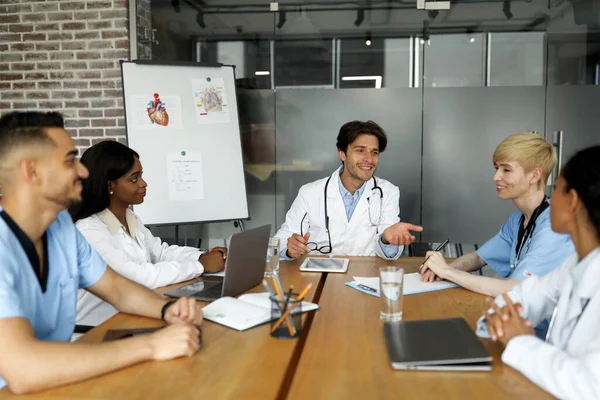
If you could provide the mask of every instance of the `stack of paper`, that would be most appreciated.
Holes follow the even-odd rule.
[[[404,274],[403,291],[403,295],[408,295],[420,293],[447,289],[459,286],[453,283],[444,281],[424,282],[420,282],[421,276],[419,273]],[[379,277],[353,277],[354,280],[346,283],[346,285],[368,294],[379,297]]]

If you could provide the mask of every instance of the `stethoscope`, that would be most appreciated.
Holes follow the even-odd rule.
[[[369,205],[368,210],[369,216],[369,220],[372,227],[377,226],[381,220],[382,214],[382,208],[383,192],[381,187],[377,183],[375,176],[373,176],[373,187],[371,188],[373,195],[373,199],[379,198],[379,215],[376,222],[373,222],[371,211],[371,197],[367,197],[367,201]],[[327,180],[324,189],[324,208],[325,216],[326,230],[330,229],[329,228],[329,220],[327,202],[327,191],[331,176]],[[373,193],[379,192],[378,196]],[[375,200],[373,200],[373,204],[375,204]]]
[[[320,247],[314,242],[306,243],[311,250],[315,250],[328,255],[332,250],[331,238],[329,228],[329,220],[327,200],[327,191],[331,176],[327,180],[324,189],[324,205],[325,227],[328,237],[328,245]],[[380,195],[373,194],[373,199],[379,198],[379,215],[375,223],[373,220],[371,212],[372,204],[376,204],[374,199],[371,203],[371,197],[367,197],[369,218],[370,223],[372,227],[377,226],[381,220],[382,214],[382,208],[383,192],[381,187],[377,183],[375,176],[372,176],[373,182],[372,192],[374,193],[378,191]],[[303,233],[302,226],[307,214],[306,212],[301,222],[301,234]]]
[[[517,245],[516,250],[516,258],[514,264],[509,265],[512,271],[516,269],[521,258],[521,255],[526,256],[530,248],[533,236],[536,226],[536,221],[539,216],[549,205],[546,197],[543,202],[538,207],[533,214],[531,219],[526,228],[522,238]],[[521,227],[524,221],[525,216],[522,215],[519,222],[519,227]],[[527,242],[524,255],[523,250],[525,242]]]

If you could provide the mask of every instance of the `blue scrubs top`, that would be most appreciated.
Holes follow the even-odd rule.
[[[479,257],[483,260],[502,277],[520,280],[533,276],[543,276],[555,269],[570,255],[575,251],[573,244],[569,235],[552,232],[550,221],[550,206],[539,215],[536,221],[536,226],[531,237],[531,241],[527,240],[523,244],[518,261],[516,254],[516,249],[518,238],[519,224],[522,213],[518,210],[510,216],[507,222],[503,225],[498,233],[477,250]]]
[[[74,330],[78,289],[89,287],[98,281],[106,270],[106,263],[92,248],[75,227],[70,216],[66,211],[61,211],[47,230],[48,254],[48,274],[46,292],[42,291],[40,283],[20,242],[4,220],[0,217],[0,319],[19,317],[27,319],[30,323],[37,339],[47,341],[69,341]],[[0,389],[6,386],[6,382],[0,377]]]

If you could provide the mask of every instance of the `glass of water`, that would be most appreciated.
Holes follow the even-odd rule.
[[[280,242],[279,238],[274,237],[269,239],[269,243],[267,257],[267,263],[265,271],[265,278],[272,278],[274,274],[279,274],[279,262]]]
[[[403,298],[403,288],[404,268],[393,266],[386,266],[379,269],[380,281],[380,301],[381,303],[380,316],[383,321],[398,321],[402,320]]]

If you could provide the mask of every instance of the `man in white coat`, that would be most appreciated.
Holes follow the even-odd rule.
[[[282,243],[281,256],[285,259],[295,259],[309,253],[357,256],[372,256],[376,255],[385,259],[397,259],[402,252],[403,246],[414,242],[415,238],[410,231],[422,232],[423,228],[412,224],[399,222],[399,189],[388,181],[374,176],[379,160],[379,154],[385,150],[387,143],[387,138],[383,129],[374,122],[351,121],[341,127],[336,143],[342,166],[334,171],[330,176],[302,186],[287,215],[284,223],[276,235]]]
[[[552,196],[551,220],[552,228],[555,232],[571,234],[577,253],[571,256],[557,269],[545,276],[528,279],[491,303],[493,311],[485,314],[487,326],[493,340],[500,340],[506,347],[502,355],[502,361],[514,368],[552,395],[561,399],[600,399],[600,280],[600,163],[600,145],[578,152],[565,166],[556,182],[556,189]],[[546,318],[552,318],[545,342],[534,336],[531,327]],[[485,325],[482,319],[478,325],[478,333],[485,334]]]

